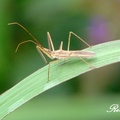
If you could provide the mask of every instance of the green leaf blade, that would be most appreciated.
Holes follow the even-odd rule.
[[[118,40],[114,41],[108,42],[93,46],[93,47],[85,49],[86,50],[92,51],[96,53],[96,54],[93,58],[87,59],[85,59],[89,64],[95,67],[95,69],[91,68],[78,58],[74,59],[60,60],[61,61],[52,62],[50,65],[50,79],[48,83],[48,65],[38,70],[24,79],[16,85],[4,93],[0,96],[0,119],[4,118],[7,115],[14,110],[19,107],[23,104],[39,94],[63,82],[75,77],[84,73],[92,70],[96,70],[101,67],[118,62],[120,62],[120,40]]]

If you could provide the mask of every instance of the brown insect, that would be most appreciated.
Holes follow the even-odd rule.
[[[61,60],[59,59],[75,58],[79,58],[84,62],[91,67],[94,67],[92,66],[88,63],[88,62],[83,59],[84,58],[92,58],[95,54],[95,52],[91,51],[75,50],[69,50],[70,46],[70,44],[71,34],[72,34],[82,41],[84,43],[89,47],[91,46],[87,43],[81,38],[73,32],[71,31],[69,32],[68,41],[68,45],[67,50],[63,50],[62,47],[63,47],[63,43],[62,40],[59,48],[60,49],[56,50],[55,51],[54,46],[49,32],[47,32],[47,36],[48,40],[49,50],[48,48],[44,48],[32,34],[24,27],[20,24],[16,22],[11,23],[7,24],[10,25],[16,24],[25,30],[34,40],[35,41],[31,40],[27,40],[20,43],[18,45],[16,49],[16,53],[20,45],[27,42],[31,42],[37,45],[36,46],[36,47],[38,51],[42,57],[45,63],[47,63],[47,61],[44,55],[43,54],[43,53],[47,55],[50,59],[56,59]],[[48,73],[48,82],[50,78],[49,79],[50,73],[50,64],[49,62]]]

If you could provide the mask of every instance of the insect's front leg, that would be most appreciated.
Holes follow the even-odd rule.
[[[58,61],[60,60],[56,60],[49,62],[48,67],[48,78],[47,82],[51,81],[50,80],[50,67],[51,63],[53,63]]]

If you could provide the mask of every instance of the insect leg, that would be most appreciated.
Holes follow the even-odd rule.
[[[93,66],[85,60],[83,58],[76,56],[79,58],[91,68],[96,68]]]
[[[47,32],[48,44],[50,51],[52,47],[52,51],[54,51],[54,46],[49,32]]]
[[[67,49],[69,52],[70,44],[71,34],[73,34],[75,36],[84,43],[89,47],[91,46],[80,37],[76,34],[74,32],[70,31],[69,33],[68,40],[68,45]]]
[[[63,42],[62,40],[59,48],[59,50],[62,50],[63,46]]]
[[[39,46],[36,46],[36,48],[40,54],[46,65],[47,61],[45,57],[41,51]]]
[[[48,65],[48,78],[47,82],[51,81],[50,80],[50,65],[51,63],[59,61],[60,60],[53,60],[55,61],[51,61]]]

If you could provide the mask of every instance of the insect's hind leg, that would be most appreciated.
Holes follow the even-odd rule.
[[[93,66],[85,60],[83,58],[79,57],[78,57],[80,59],[91,68],[94,68],[92,69],[96,68]]]
[[[76,34],[74,32],[70,31],[69,33],[68,40],[68,44],[67,51],[69,51],[70,46],[71,34],[73,34],[75,36],[85,44],[89,47],[92,47],[80,37]]]

